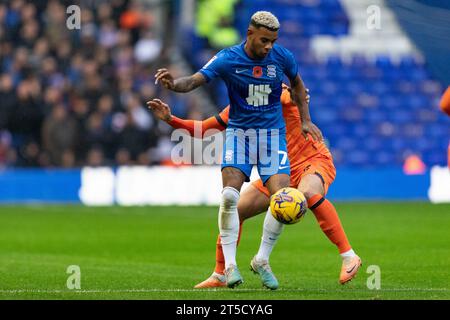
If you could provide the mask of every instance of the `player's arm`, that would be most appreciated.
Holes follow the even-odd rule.
[[[319,128],[312,122],[309,110],[309,104],[308,93],[300,76],[297,74],[295,78],[290,80],[291,84],[291,95],[293,102],[297,105],[301,118],[303,135],[304,134],[306,138],[308,133],[312,136],[314,140],[318,141],[322,141],[323,137],[321,132]]]
[[[216,129],[222,131],[227,127],[228,119],[228,113],[229,107],[225,108],[221,113],[215,116],[209,118],[202,121],[186,119],[182,119],[172,115],[170,109],[169,105],[158,99],[154,99],[147,102],[148,108],[152,110],[157,118],[166,122],[173,127],[177,129],[186,129],[190,135],[195,137],[196,134],[195,129],[197,128],[201,128],[201,136],[202,138],[205,132],[211,129]]]
[[[196,73],[190,76],[182,77],[177,79],[173,79],[173,77],[167,69],[163,68],[164,69],[158,69],[155,75],[155,85],[159,82],[167,89],[177,92],[189,92],[206,83],[207,79],[199,72]]]
[[[170,73],[166,68],[158,69],[155,75],[155,85],[159,82],[166,88],[173,91],[180,92],[189,92],[193,90],[207,82],[209,82],[213,79],[222,75],[224,70],[228,70],[228,60],[223,52],[219,52],[218,54],[213,57],[197,72],[191,76],[183,77],[174,80],[172,75]]]

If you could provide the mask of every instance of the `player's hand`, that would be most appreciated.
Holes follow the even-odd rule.
[[[306,121],[308,122],[302,122],[302,131],[305,138],[306,139],[308,140],[308,134],[310,134],[314,140],[319,142],[323,141],[323,136],[320,130],[315,124],[310,121]]]
[[[155,84],[158,84],[158,82],[162,82],[161,83],[166,89],[173,90],[174,88],[174,80],[172,76],[169,71],[165,68],[161,68],[163,69],[158,69],[156,74],[155,75]]]
[[[166,122],[170,122],[172,119],[172,117],[169,105],[165,103],[159,99],[153,99],[147,102],[147,104],[148,108],[153,111],[153,112],[157,118]]]
[[[306,100],[309,106],[310,101],[310,97],[309,90],[308,88],[305,88],[306,94]]]

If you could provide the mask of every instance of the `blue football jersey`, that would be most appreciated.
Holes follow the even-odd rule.
[[[245,41],[239,45],[224,49],[215,55],[199,72],[204,75],[208,82],[217,77],[221,78],[227,85],[230,104],[228,128],[280,129],[285,127],[280,98],[282,91],[282,82],[285,74],[289,79],[294,79],[298,72],[298,66],[292,53],[284,47],[276,44],[265,58],[261,60],[251,59],[244,50]]]

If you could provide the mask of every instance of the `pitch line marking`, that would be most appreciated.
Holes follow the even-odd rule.
[[[271,292],[266,289],[251,288],[245,289],[245,288],[229,290],[225,288],[219,289],[179,289],[175,288],[173,289],[120,289],[102,290],[98,289],[86,290],[52,290],[30,289],[22,289],[0,290],[0,294],[41,293],[55,294],[58,293],[155,293],[162,292],[160,293],[169,292],[200,292],[198,293],[210,292]],[[318,289],[279,289],[275,292],[328,292],[340,293],[348,291],[349,292],[393,292],[401,292],[405,291],[416,292],[450,292],[450,289],[446,288],[387,288],[389,289],[372,290],[356,289],[352,290],[344,289],[340,290]]]

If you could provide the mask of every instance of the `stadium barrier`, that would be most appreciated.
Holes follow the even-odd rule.
[[[0,171],[0,203],[6,204],[25,203],[80,203],[91,206],[102,205],[122,205],[126,206],[139,205],[218,205],[221,191],[221,183],[220,166],[145,167],[133,166],[128,167],[111,168],[107,167],[70,170],[17,169]],[[422,174],[412,175],[405,175],[401,168],[365,170],[344,168],[338,168],[336,179],[329,191],[328,198],[335,201],[389,201],[412,200],[439,202],[450,202],[450,172],[448,167],[434,167]],[[259,178],[256,171],[252,172],[251,180]]]

